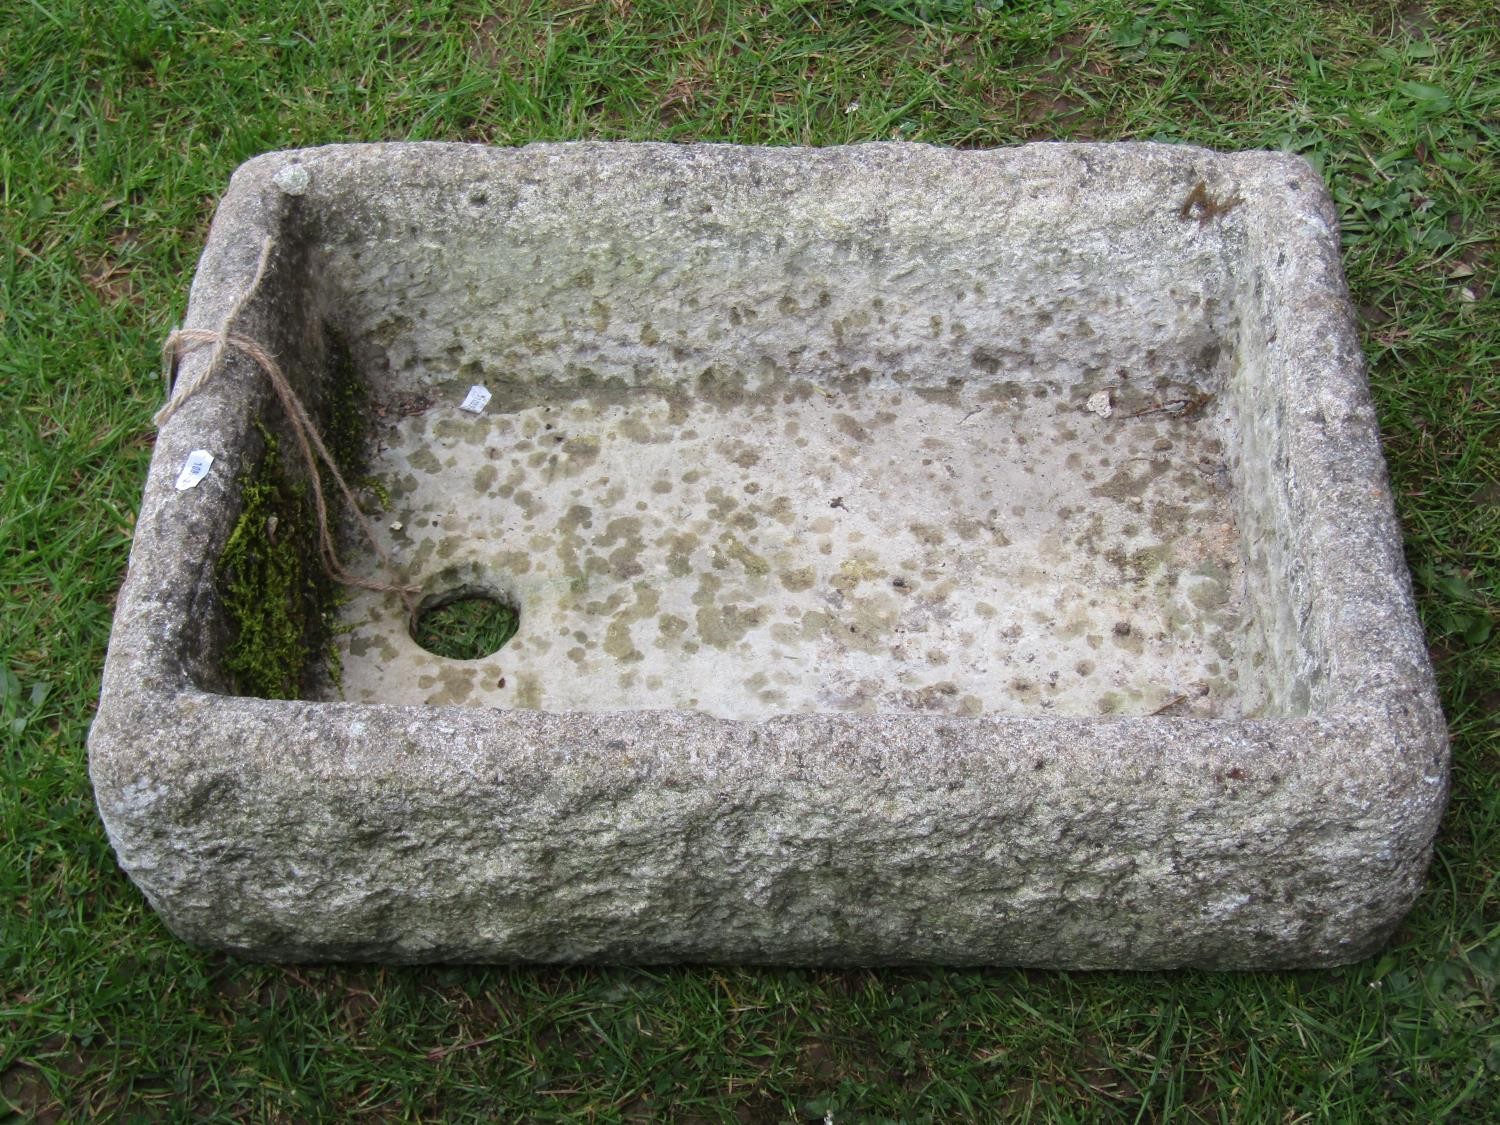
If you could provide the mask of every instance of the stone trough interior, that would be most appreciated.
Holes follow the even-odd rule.
[[[474,660],[438,655],[418,643],[413,615],[399,596],[351,589],[327,600],[332,652],[311,652],[301,694],[313,699],[569,711],[694,710],[737,720],[794,712],[1251,716],[1307,709],[1301,639],[1266,603],[1283,596],[1263,540],[1287,536],[1242,465],[1253,458],[1256,355],[1239,199],[1214,169],[1164,160],[1145,178],[1055,153],[1030,173],[916,179],[900,194],[825,183],[819,160],[805,156],[777,167],[676,181],[638,177],[606,160],[581,177],[521,159],[463,182],[423,185],[419,169],[392,168],[392,183],[422,198],[340,195],[337,184],[292,201],[289,225],[299,233],[274,259],[262,322],[328,424],[357,435],[359,498],[401,579],[422,585],[425,609],[458,596],[489,598],[516,614],[514,637]],[[387,574],[346,513],[339,530],[345,560],[372,578]],[[492,395],[480,414],[461,407],[476,384]]]

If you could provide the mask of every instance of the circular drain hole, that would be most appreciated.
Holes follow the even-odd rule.
[[[424,598],[418,607],[411,628],[412,638],[425,650],[441,657],[458,660],[476,660],[491,655],[505,645],[518,632],[519,612],[515,607],[486,591],[466,587]]]

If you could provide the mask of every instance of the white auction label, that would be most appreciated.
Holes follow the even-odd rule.
[[[194,450],[189,455],[176,480],[176,490],[183,491],[196,487],[207,475],[214,460],[213,455],[205,450]]]
[[[460,409],[470,413],[481,414],[491,398],[491,394],[485,387],[478,385],[473,385],[460,405]]]

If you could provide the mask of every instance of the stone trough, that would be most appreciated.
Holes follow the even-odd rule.
[[[159,432],[89,747],[99,809],[121,864],[174,932],[199,945],[275,960],[923,963],[1114,967],[1334,965],[1375,950],[1418,894],[1448,786],[1445,730],[1411,597],[1325,188],[1300,158],[1155,145],[1038,145],[973,153],[894,143],[819,150],[613,144],[483,147],[391,144],[272,153],[242,166],[221,203],[192,290],[187,326],[256,340],[275,357],[348,473],[374,542],[347,503],[333,508],[341,559],[364,578],[419,587],[412,595],[331,584],[318,564],[305,464],[264,371],[234,344]],[[507,618],[451,649],[441,632],[463,607]],[[178,380],[197,380],[214,360],[205,347],[180,358]]]

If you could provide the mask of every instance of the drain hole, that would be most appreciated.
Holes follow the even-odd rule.
[[[412,638],[425,650],[441,657],[459,660],[475,660],[491,655],[505,645],[518,632],[519,612],[515,607],[485,591],[466,587],[425,598],[417,609],[411,629]]]

